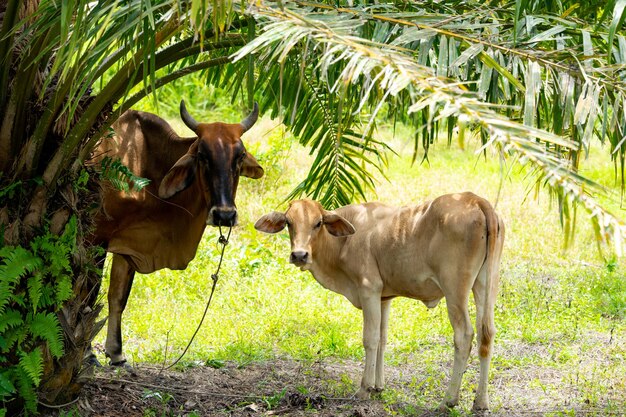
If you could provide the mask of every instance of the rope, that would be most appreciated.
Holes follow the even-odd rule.
[[[79,401],[80,397],[78,397],[73,400],[67,403],[58,405],[48,404],[40,400],[37,400],[38,404],[46,408],[53,409],[60,409],[74,404]]]
[[[219,226],[219,231],[220,235],[218,241],[222,246],[219,262],[215,273],[210,276],[213,282],[209,298],[200,321],[196,329],[184,350],[178,358],[171,364],[167,366],[163,365],[160,370],[159,374],[165,370],[169,369],[176,365],[184,356],[188,350],[200,329],[207,314],[219,278],[219,274],[223,261],[225,249],[230,237],[232,230],[232,226],[228,228],[228,233],[226,237],[223,235],[221,226]]]

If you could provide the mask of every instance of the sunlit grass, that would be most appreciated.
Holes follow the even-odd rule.
[[[445,193],[470,190],[497,204],[497,211],[503,216],[507,230],[501,271],[501,288],[496,309],[497,336],[492,371],[492,401],[498,409],[518,381],[513,375],[524,375],[524,389],[538,394],[530,404],[518,399],[518,406],[536,407],[549,402],[561,388],[574,393],[578,404],[611,407],[624,402],[626,366],[626,286],[623,263],[601,258],[597,252],[595,238],[585,212],[579,211],[576,239],[566,251],[557,210],[543,191],[536,200],[532,184],[521,167],[513,167],[507,177],[502,176],[503,167],[497,156],[476,154],[478,142],[461,151],[456,144],[437,143],[431,148],[428,162],[411,164],[411,133],[382,128],[381,134],[401,156],[389,156],[388,179],[378,179],[376,194],[369,197],[396,205],[417,203]],[[361,334],[361,314],[345,299],[320,287],[310,274],[301,272],[287,262],[289,241],[286,235],[263,235],[252,228],[256,219],[269,211],[285,209],[286,195],[306,174],[311,158],[274,120],[262,119],[243,137],[247,147],[265,168],[267,176],[257,181],[242,179],[237,199],[241,224],[234,229],[208,317],[183,362],[189,364],[211,360],[235,361],[245,367],[248,362],[284,357],[307,361],[326,359],[362,359]],[[185,271],[162,271],[136,277],[123,322],[124,349],[132,363],[172,361],[184,348],[199,321],[212,285],[211,279],[219,254],[216,229],[207,229],[195,259]],[[414,396],[406,401],[406,393],[391,388],[381,399],[387,404],[404,403],[398,412],[410,415],[410,407],[433,407],[440,399],[449,377],[453,355],[452,332],[445,309],[445,301],[432,311],[414,300],[398,299],[393,302],[386,363],[401,369],[404,364],[421,367],[421,375],[408,376]],[[612,163],[593,153],[593,166],[586,174],[608,186],[614,185]],[[466,393],[476,388],[477,359],[473,357],[462,386]],[[191,105],[195,119],[206,121],[220,120],[222,113]],[[329,381],[329,390],[344,395],[359,381]],[[173,98],[166,113],[174,121],[177,98]],[[228,121],[239,121],[242,112],[230,116]],[[175,126],[183,135],[186,128],[176,121]],[[96,338],[103,343],[104,331]]]

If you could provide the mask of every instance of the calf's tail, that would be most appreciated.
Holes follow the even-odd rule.
[[[487,229],[487,252],[484,267],[486,267],[486,279],[484,299],[483,312],[481,323],[477,323],[477,326],[481,326],[480,332],[481,336],[479,351],[480,357],[487,357],[490,353],[493,338],[495,334],[494,310],[495,306],[495,300],[499,285],[499,267],[504,237],[504,226],[498,217],[495,211],[489,202],[483,199],[479,199],[478,203],[485,216]]]

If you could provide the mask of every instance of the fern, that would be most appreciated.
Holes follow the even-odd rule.
[[[41,259],[35,256],[27,250],[21,247],[15,247],[5,246],[0,251],[0,256],[2,256],[2,263],[0,266],[0,313],[4,310],[5,306],[11,301],[16,301],[12,294],[15,286],[24,275],[33,271],[41,266]]]
[[[34,386],[38,386],[41,381],[41,377],[43,373],[43,357],[42,352],[40,347],[36,347],[35,349],[28,353],[24,352],[21,353],[19,363],[19,368],[27,375]]]
[[[3,258],[3,263],[0,267],[0,280],[11,282],[14,284],[25,274],[33,271],[41,266],[41,259],[35,256],[27,250],[21,247],[12,247],[8,246],[3,248],[2,254]]]
[[[57,318],[54,313],[38,313],[33,316],[32,320],[29,324],[30,333],[34,336],[43,339],[48,345],[49,350],[53,357],[58,358],[63,355],[63,345],[61,342],[62,331]]]
[[[13,286],[8,281],[5,281],[0,278],[0,314],[2,313],[6,305],[11,301],[12,297],[12,290]]]
[[[67,275],[63,275],[56,277],[56,282],[55,295],[56,303],[60,305],[72,297],[73,293],[73,287],[71,278]]]
[[[62,235],[58,236],[46,231],[32,240],[29,248],[17,247],[0,247],[0,362],[3,368],[0,378],[0,401],[5,402],[17,396],[23,398],[26,413],[36,413],[37,405],[36,388],[40,384],[44,369],[44,352],[48,352],[54,358],[61,358],[64,352],[63,335],[57,314],[65,302],[73,296],[71,259],[76,249],[76,241],[78,230],[76,218],[71,216]]]
[[[18,310],[9,309],[0,315],[0,334],[4,332],[9,328],[19,326],[23,324],[23,320],[22,315]],[[1,347],[0,351],[2,351]]]
[[[132,190],[137,191],[141,190],[150,183],[149,179],[144,178],[137,176],[127,167],[123,164],[119,158],[114,159],[106,155],[102,160],[100,168],[100,178],[109,182],[117,189],[121,191],[130,192],[132,183]]]
[[[31,243],[31,247],[34,253],[46,261],[46,268],[45,268],[50,275],[54,276],[71,271],[69,256],[72,250],[65,245],[61,240],[54,241],[54,237],[48,232],[47,234],[37,237]]]
[[[29,412],[36,414],[37,410],[37,396],[35,390],[35,386],[31,378],[25,370],[21,366],[22,361],[20,358],[20,366],[14,368],[15,372],[15,379],[17,383],[18,391],[20,395],[25,401],[25,409]]]
[[[28,291],[28,295],[30,299],[32,306],[32,311],[36,312],[40,305],[39,304],[42,293],[43,283],[42,278],[43,278],[41,273],[36,273],[27,280]],[[0,327],[0,331],[2,330]]]
[[[22,326],[18,327],[10,327],[4,332],[3,336],[5,340],[6,344],[5,351],[9,352],[14,346],[18,346],[18,350],[22,351],[19,349],[26,338],[28,334],[27,330]]]

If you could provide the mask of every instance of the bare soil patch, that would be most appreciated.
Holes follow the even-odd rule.
[[[135,377],[126,371],[107,368],[96,371],[94,377],[85,387],[77,405],[80,415],[99,416],[246,416],[333,416],[360,417],[388,415],[382,403],[374,401],[363,402],[348,397],[342,398],[328,396],[327,380],[337,377],[338,381],[348,371],[353,379],[358,381],[359,363],[307,364],[294,361],[278,360],[271,362],[253,363],[242,366],[228,362],[222,367],[199,366],[180,371],[163,371],[153,366],[141,366],[137,368]]]
[[[361,364],[355,361],[337,361],[329,359],[313,363],[282,359],[239,366],[235,363],[225,363],[222,367],[198,366],[181,371],[162,371],[154,365],[143,365],[136,367],[136,377],[125,371],[104,368],[96,371],[93,377],[86,385],[78,402],[65,409],[61,415],[100,416],[234,416],[287,416],[360,417],[406,415],[426,417],[443,415],[456,416],[473,415],[470,410],[475,388],[475,364],[471,365],[465,378],[470,380],[462,389],[460,406],[448,414],[434,411],[441,397],[433,398],[434,394],[442,396],[447,384],[447,378],[441,381],[442,392],[421,392],[420,385],[433,377],[419,367],[418,362],[387,367],[388,387],[394,394],[360,402],[350,397],[360,378]],[[572,386],[559,386],[565,373],[531,366],[523,370],[505,370],[491,379],[492,411],[484,414],[491,416],[537,416],[541,415],[562,416],[626,416],[626,408],[611,408],[617,411],[607,413],[606,400],[594,405],[587,404]],[[441,370],[445,372],[452,363],[441,363]],[[543,383],[559,388],[547,390],[541,387]],[[56,410],[46,415],[57,416],[61,413]]]

